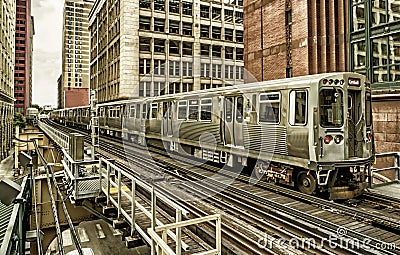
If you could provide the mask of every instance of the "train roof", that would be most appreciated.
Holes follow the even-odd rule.
[[[309,87],[313,84],[317,85],[321,79],[328,79],[340,75],[344,76],[349,75],[360,77],[365,77],[362,75],[357,73],[347,72],[335,72],[331,73],[326,73],[309,75],[290,78],[280,79],[258,82],[235,85],[224,87],[214,88],[205,90],[201,90],[172,94],[165,95],[154,97],[150,97],[127,99],[103,103],[98,104],[98,106],[112,106],[124,104],[131,104],[141,102],[154,102],[171,99],[189,98],[193,96],[196,97],[201,97],[210,96],[210,94],[220,94],[225,95],[234,94],[240,92],[249,92],[259,90],[261,87],[266,88],[275,89],[273,88],[280,89],[287,88],[301,85],[301,87]],[[62,110],[70,110],[72,109],[87,108],[91,106],[79,106],[81,107],[67,108]]]

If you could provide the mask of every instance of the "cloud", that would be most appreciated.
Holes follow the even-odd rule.
[[[40,105],[50,104],[56,107],[57,101],[57,80],[61,72],[62,29],[63,11],[63,0],[34,0],[32,3],[32,14],[34,17],[35,33],[33,41],[34,54],[33,55],[33,103],[36,103]]]

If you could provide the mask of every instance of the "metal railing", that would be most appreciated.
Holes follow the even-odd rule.
[[[64,133],[49,125],[39,120],[38,123],[38,127],[52,140],[58,145],[62,148],[67,149],[69,148],[69,135]]]
[[[376,169],[378,168],[372,168],[371,171],[371,177],[369,183],[370,188],[373,188],[379,186],[395,183],[399,183],[400,169],[400,152],[390,152],[386,153],[376,154],[376,158],[378,159],[387,158],[393,158],[393,166],[382,168]],[[383,175],[382,172],[384,172],[388,173],[393,172],[392,176],[394,177],[392,178],[388,177],[387,178],[388,174]],[[374,179],[378,179],[382,182],[378,183],[374,183]]]
[[[100,191],[99,180],[99,175],[98,171],[99,167],[99,160],[94,160],[74,161],[64,148],[62,150],[64,157],[62,163],[64,167],[64,175],[66,179],[69,184],[70,190],[72,197],[75,201],[88,198],[97,197]]]
[[[220,216],[206,217],[198,219],[182,222],[182,216],[188,216],[189,212],[157,191],[155,191],[155,183],[151,186],[136,178],[127,172],[115,165],[110,161],[106,159],[100,158],[100,182],[101,190],[106,196],[107,202],[107,206],[113,205],[117,210],[117,214],[118,218],[123,218],[131,225],[131,234],[137,231],[141,236],[152,248],[152,254],[156,254],[158,248],[163,247],[160,251],[163,250],[163,254],[176,254],[180,255],[182,249],[186,251],[190,248],[186,243],[182,241],[182,237],[181,228],[190,225],[212,220],[217,220],[217,237],[221,236]],[[156,217],[156,205],[158,200],[175,211],[175,222],[171,224],[165,225]],[[138,189],[143,190],[151,194],[151,212],[145,208],[146,207],[137,201]],[[141,215],[145,215],[151,222],[151,232],[142,229],[136,222],[138,211]],[[176,244],[176,252],[171,252],[173,249],[166,249],[164,241],[158,237],[157,232],[162,231],[164,240],[168,235]],[[212,253],[203,253],[206,254],[219,254],[212,250]],[[122,201],[124,200],[125,210],[122,205]],[[217,251],[221,250],[217,244]],[[171,229],[176,229],[175,234]]]
[[[177,250],[176,248],[176,253],[171,249],[167,243],[167,231],[170,231],[172,229],[178,229],[187,226],[191,225],[198,224],[210,221],[216,221],[216,248],[205,252],[196,253],[192,255],[216,255],[221,254],[221,214],[216,214],[208,216],[199,218],[178,222],[156,227],[153,229],[149,227],[147,231],[156,243],[156,251],[158,255],[173,255],[178,254],[178,241],[176,244]],[[162,232],[161,237],[156,232]]]

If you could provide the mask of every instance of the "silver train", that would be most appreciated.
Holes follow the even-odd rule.
[[[140,144],[151,142],[163,144],[168,150],[185,154],[234,167],[241,166],[252,166],[257,176],[263,180],[292,185],[307,194],[328,192],[331,199],[348,199],[360,195],[366,187],[368,172],[374,160],[374,155],[370,83],[363,75],[352,73],[328,73],[294,78],[277,80],[155,97],[111,102],[98,105],[99,128],[100,133],[125,139]],[[89,129],[90,116],[89,106],[52,111],[51,119],[67,125],[78,126]]]

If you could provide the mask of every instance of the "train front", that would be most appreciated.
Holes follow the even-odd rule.
[[[360,195],[367,186],[367,181],[368,173],[374,161],[374,154],[372,121],[370,84],[367,79],[363,75],[352,73],[331,74],[325,78],[320,80],[318,86],[318,96],[317,103],[318,107],[314,108],[313,115],[314,123],[320,125],[314,125],[314,144],[316,160],[316,165],[314,165],[316,172],[315,178],[320,188],[330,193],[330,199],[348,199]],[[305,177],[302,181],[301,185],[307,187],[309,180]]]

